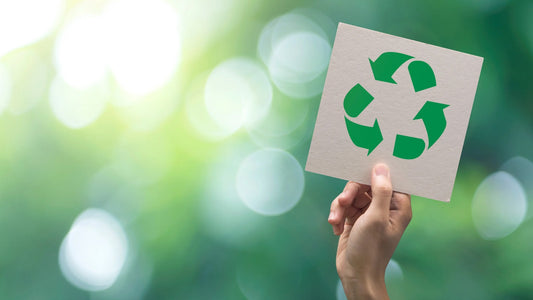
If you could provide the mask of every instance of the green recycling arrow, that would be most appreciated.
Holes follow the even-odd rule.
[[[436,86],[436,81],[434,73],[432,69],[426,62],[420,61],[414,61],[409,64],[408,68],[411,79],[415,92],[417,92]]]
[[[418,157],[422,154],[425,149],[425,144],[424,140],[417,138],[398,134],[396,137],[393,153],[394,156],[404,159],[414,159]]]
[[[450,105],[429,101],[426,102],[416,115],[413,120],[421,119],[425,126],[428,137],[428,149],[432,147],[441,136],[446,128],[447,123],[444,111],[444,109]],[[350,121],[345,115],[345,121],[348,133],[350,138],[355,145],[361,148],[368,149],[368,155],[384,140],[377,119],[372,126],[366,126]],[[369,60],[370,64],[375,80],[396,84],[392,77],[399,67],[413,57],[405,54],[394,52],[384,52],[375,61]],[[359,116],[374,99],[374,96],[369,93],[361,84],[357,83],[350,90],[346,95],[344,99],[344,110],[349,117],[355,118]],[[434,72],[430,65],[423,61],[417,60],[409,62],[408,69],[415,92],[419,92],[436,86],[436,80]],[[414,159],[420,157],[426,148],[424,139],[398,134],[397,133],[393,151],[393,156],[403,159]]]
[[[361,148],[369,149],[367,155],[368,155],[380,144],[383,138],[377,119],[374,122],[373,126],[366,126],[362,125],[352,122],[345,117],[345,121],[350,138],[355,145]]]
[[[355,118],[371,103],[374,97],[359,84],[357,84],[346,94],[344,101],[344,108],[346,113],[350,116]]]
[[[397,84],[392,78],[392,76],[400,66],[408,60],[412,58],[412,56],[400,53],[394,52],[385,52],[380,55],[375,61],[369,60],[375,80]]]
[[[420,110],[414,118],[413,120],[422,119],[426,129],[428,137],[428,149],[438,140],[444,131],[446,127],[447,122],[444,113],[444,109],[450,105],[428,101],[427,101]]]

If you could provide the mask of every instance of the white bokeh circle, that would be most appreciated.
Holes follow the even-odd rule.
[[[16,1],[0,1],[0,57],[13,50],[36,42],[51,33],[60,20],[65,8],[65,0],[18,0]]]
[[[93,208],[85,211],[76,218],[70,230],[61,244],[59,256],[59,263],[62,273],[69,282],[81,289],[91,291],[97,291],[104,290],[112,286],[122,270],[128,254],[128,241],[125,233],[122,227],[115,217],[103,210]]]
[[[288,149],[295,146],[306,138],[311,136],[313,128],[310,123],[314,121],[309,113],[310,107],[309,102],[297,101],[292,101],[286,96],[278,94],[273,97],[272,106],[268,114],[257,125],[252,128],[247,128],[248,133],[251,138],[259,147],[264,148],[271,147],[273,148]]]
[[[188,90],[185,97],[185,113],[190,124],[199,137],[209,141],[218,141],[227,137],[234,132],[229,128],[231,130],[226,130],[217,124],[210,116],[207,110],[206,104],[204,100],[204,89],[208,74],[202,74],[193,79],[191,83],[188,86]]]
[[[102,38],[105,34],[105,28],[102,27],[102,18],[96,15],[87,15],[73,20],[63,26],[56,39],[54,55],[54,62],[57,70],[62,79],[70,85],[77,88],[86,88],[97,83],[103,79],[107,71],[105,52],[103,47],[105,40]]]
[[[243,156],[245,156],[254,146],[247,143],[237,143],[239,144],[230,145],[217,151],[218,155],[211,163],[206,178],[205,194],[202,198],[201,207],[204,229],[213,239],[232,247],[244,248],[253,247],[258,239],[257,233],[263,224],[263,219],[259,217],[244,204],[239,198],[236,188],[235,182],[238,169]]]
[[[528,207],[533,206],[533,162],[526,158],[521,156],[515,156],[503,163],[499,170],[504,171],[510,174],[514,177],[520,182],[526,193]],[[526,215],[526,219],[533,218],[533,210],[529,209]]]
[[[258,45],[258,54],[267,66],[271,77],[278,89],[288,96],[295,98],[308,98],[319,94],[323,87],[323,83],[331,52],[331,46],[327,36],[323,29],[310,18],[304,15],[296,13],[289,13],[275,19],[265,26],[261,33]]]
[[[207,78],[204,93],[206,110],[215,123],[226,132],[233,133],[243,126],[252,127],[268,114],[272,100],[272,88],[268,77],[259,64],[252,60],[247,58],[234,58],[223,62],[214,68]]]
[[[73,129],[77,129],[85,127],[89,125],[99,118],[105,109],[107,103],[108,93],[108,86],[104,83],[100,83],[87,88],[80,89],[71,86],[65,82],[60,77],[56,77],[52,83],[49,94],[50,106],[55,117],[62,123],[68,127]]]
[[[500,171],[492,174],[485,178],[478,187],[474,195],[472,202],[472,213],[474,224],[478,232],[484,239],[493,240],[502,238],[510,234],[520,226],[524,219],[527,211],[527,203],[525,191],[519,181],[507,172]]]
[[[176,71],[181,58],[181,46],[180,27],[178,15],[174,7],[165,1],[159,0],[115,0],[108,5],[103,14],[106,31],[106,48],[108,63],[112,73],[120,86],[127,92],[138,95],[147,94],[161,87],[171,79]]]
[[[259,150],[246,157],[241,163],[237,172],[236,183],[238,195],[247,207],[260,214],[272,216],[285,213],[294,207],[298,202],[302,195],[304,187],[304,176],[302,168],[299,163],[292,155],[285,151],[271,148]]]

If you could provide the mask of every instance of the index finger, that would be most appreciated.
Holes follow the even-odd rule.
[[[360,199],[363,200],[367,198],[358,197],[370,190],[370,186],[351,181],[349,181],[346,185],[343,192],[338,196],[339,205],[345,207],[354,206],[355,208],[359,208],[363,207],[369,203],[358,203],[363,201],[358,200]]]
[[[330,210],[330,214],[328,218],[328,222],[334,227],[334,233],[339,234],[343,231],[344,222],[347,216],[347,210],[351,207],[358,209],[366,206],[370,201],[368,197],[360,197],[371,189],[369,186],[350,181],[346,185],[343,192],[332,201]]]

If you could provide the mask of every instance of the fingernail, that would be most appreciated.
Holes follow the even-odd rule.
[[[389,175],[389,171],[388,167],[384,164],[379,164],[374,168],[374,172],[376,176],[383,176],[388,177]]]

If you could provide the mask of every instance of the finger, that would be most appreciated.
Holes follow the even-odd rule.
[[[345,218],[345,210],[353,204],[358,193],[360,185],[357,183],[349,181],[346,185],[342,193],[333,200],[330,209],[330,214],[328,218],[328,222],[333,225],[341,223]]]
[[[357,198],[368,190],[368,186],[364,185],[351,181],[349,181],[346,185],[343,192],[338,196],[339,202],[340,205],[344,207],[354,206],[355,208],[356,200]]]
[[[345,208],[339,205],[338,198],[337,196],[332,202],[330,210],[330,214],[328,218],[328,222],[332,225],[334,234],[337,235],[341,234],[343,230],[344,222],[344,217],[345,211],[344,213]]]
[[[346,214],[345,225],[354,225],[358,218],[363,214],[364,214],[368,207],[370,203],[371,198],[368,198],[366,206],[359,208],[351,207],[346,210]]]
[[[366,193],[370,188],[369,186],[360,184],[352,181],[349,181],[346,185],[343,192],[336,198],[332,204],[331,224],[333,225],[333,230],[336,235],[341,235],[344,231],[344,225],[347,222],[352,225],[360,215],[360,208],[367,206],[370,201]]]
[[[379,217],[384,218],[388,216],[392,197],[392,186],[390,178],[390,174],[388,166],[380,163],[376,165],[373,169],[371,182],[372,200],[368,210],[370,214]]]
[[[341,208],[338,201],[338,197],[332,201],[330,208],[330,213],[328,218],[328,222],[333,225],[339,223],[342,218],[343,214],[344,214],[342,206]]]
[[[394,192],[392,197],[391,210],[391,216],[393,223],[400,225],[400,229],[404,230],[408,225],[412,218],[411,196],[410,195],[398,192]]]

